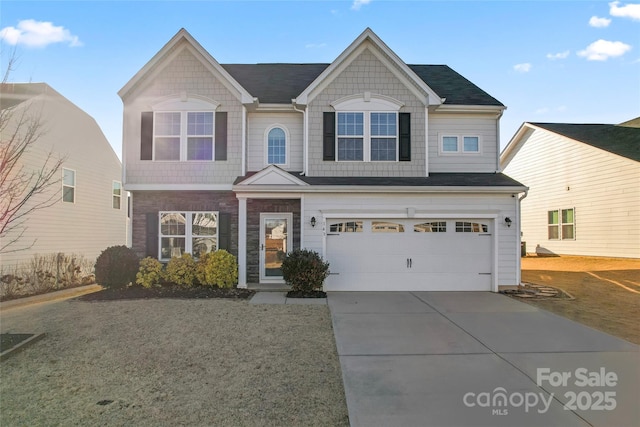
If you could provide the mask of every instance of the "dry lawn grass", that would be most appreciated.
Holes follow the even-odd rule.
[[[556,257],[533,257],[522,258],[522,282],[547,285],[564,290],[576,298],[572,300],[550,299],[540,300],[526,300],[526,302],[594,328],[640,345],[640,259],[634,259],[568,256]]]

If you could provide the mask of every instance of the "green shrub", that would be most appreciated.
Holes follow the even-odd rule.
[[[220,288],[230,288],[237,283],[238,277],[238,265],[235,257],[225,250],[217,250],[217,252],[202,254],[197,264],[197,278],[201,285],[206,286],[216,286]]]
[[[151,257],[148,257],[141,260],[139,270],[136,276],[136,283],[146,288],[149,288],[160,285],[164,278],[163,264],[155,258]]]
[[[95,276],[97,284],[107,287],[125,287],[134,282],[139,268],[139,259],[133,250],[123,245],[109,247],[102,252],[98,257],[95,264]]]
[[[321,290],[324,281],[329,274],[329,263],[324,261],[317,252],[304,249],[297,249],[285,255],[281,268],[285,282],[291,286],[293,291],[301,291],[305,292],[317,290]]]
[[[173,257],[168,263],[166,267],[166,274],[165,276],[166,280],[175,284],[189,287],[193,285],[196,279],[196,262],[190,253],[183,253],[181,257]]]

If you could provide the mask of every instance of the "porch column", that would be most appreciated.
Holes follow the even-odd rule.
[[[239,204],[238,221],[238,265],[239,269],[238,282],[238,288],[247,288],[247,201],[246,197],[238,197]]]

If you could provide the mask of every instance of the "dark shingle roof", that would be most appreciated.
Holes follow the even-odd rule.
[[[607,124],[575,124],[553,123],[530,123],[533,125],[598,148],[636,161],[640,161],[640,128],[631,127]]]
[[[221,64],[223,68],[247,90],[252,95],[256,97],[263,103],[289,103],[308,87],[330,64],[295,64],[273,63],[271,64]],[[441,97],[446,99],[445,104],[458,105],[473,105],[504,106],[500,102],[446,65],[408,65],[423,81]]]
[[[313,177],[301,176],[299,172],[289,172],[297,178],[313,186],[385,186],[408,187],[518,187],[524,187],[524,185],[501,173],[432,173],[427,177],[351,177],[347,176],[325,177]],[[249,173],[245,176],[237,178],[234,184],[238,184],[255,173]]]

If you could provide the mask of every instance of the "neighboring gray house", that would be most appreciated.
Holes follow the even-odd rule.
[[[501,155],[501,165],[506,173],[530,187],[528,197],[522,201],[522,238],[526,243],[528,252],[536,252],[540,254],[553,254],[640,258],[640,130],[637,119],[620,125],[600,124],[524,123],[511,140]]]
[[[7,269],[30,262],[34,254],[43,255],[59,253],[83,255],[89,261],[94,260],[107,246],[126,244],[127,202],[121,183],[121,163],[99,127],[95,120],[45,83],[11,83],[1,85],[0,101],[2,110],[12,108],[11,119],[16,120],[25,110],[29,115],[40,116],[42,134],[30,150],[21,157],[21,166],[27,171],[39,171],[50,152],[55,159],[65,158],[61,169],[55,178],[57,183],[49,188],[49,192],[33,197],[29,203],[51,199],[55,202],[52,206],[32,212],[27,218],[23,235],[8,248],[9,252],[0,254],[0,267]],[[19,236],[20,228],[6,237],[8,242]],[[8,132],[2,136],[3,142],[9,137]]]
[[[284,282],[279,268],[283,253],[299,247],[315,250],[330,262],[331,274],[326,283],[326,290],[474,290],[497,291],[499,286],[519,284],[519,198],[527,188],[499,172],[499,120],[505,108],[503,104],[445,65],[407,65],[368,28],[330,64],[220,64],[183,28],[118,92],[124,103],[124,188],[132,193],[133,248],[139,255],[156,257],[165,261],[186,251],[195,254],[224,247],[239,258],[239,286]]]

